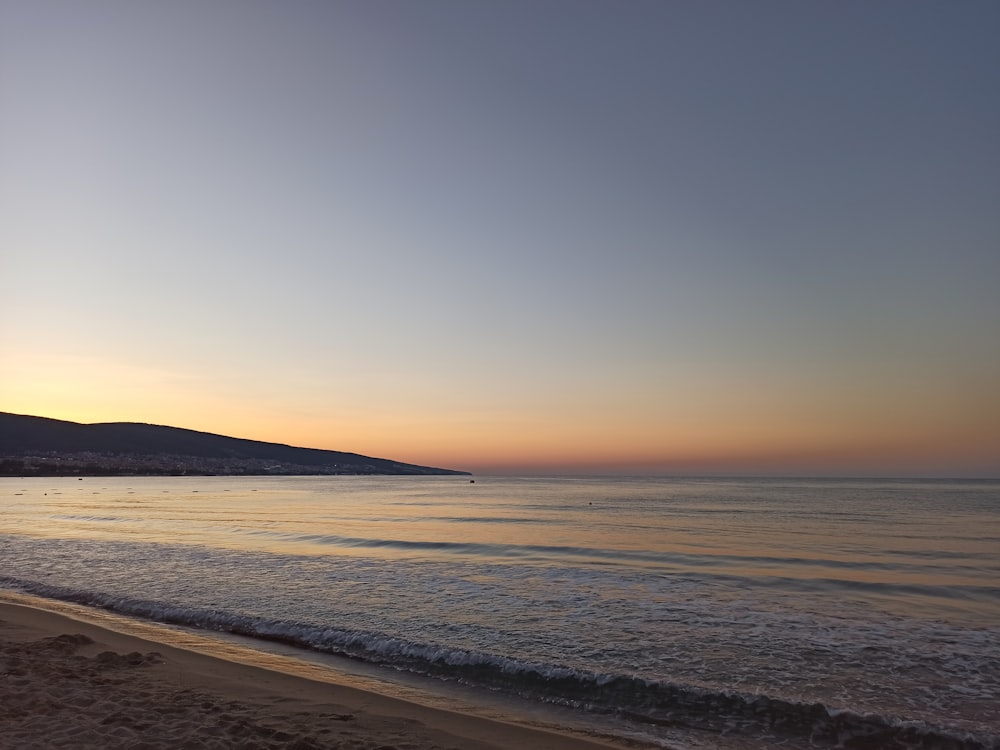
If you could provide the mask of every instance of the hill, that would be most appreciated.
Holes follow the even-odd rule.
[[[277,475],[333,475],[337,474],[418,475],[468,474],[461,471],[415,465],[351,453],[298,447],[238,438],[174,427],[139,423],[108,423],[86,424],[40,417],[0,412],[0,475],[15,476],[194,474]]]

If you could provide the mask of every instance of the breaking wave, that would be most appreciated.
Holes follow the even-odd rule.
[[[218,609],[191,608],[33,582],[0,575],[0,585],[34,595],[105,609],[122,615],[287,644],[425,676],[497,690],[525,698],[628,718],[635,722],[756,735],[765,734],[808,739],[812,746],[877,750],[1000,750],[1000,735],[966,732],[902,718],[854,712],[816,702],[808,703],[762,694],[710,689],[694,685],[615,674],[605,674],[521,660],[497,655],[411,641],[378,633],[313,624],[244,616]]]

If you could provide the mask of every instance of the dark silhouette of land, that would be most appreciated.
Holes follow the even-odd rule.
[[[88,424],[0,412],[0,476],[38,476],[179,475],[437,475],[464,474],[468,472],[415,465],[351,453],[307,448],[243,439],[173,427],[140,423],[108,423]]]

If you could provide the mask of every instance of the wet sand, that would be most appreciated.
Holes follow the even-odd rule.
[[[0,602],[0,746],[26,748],[127,748],[136,750],[256,748],[374,750],[595,750],[617,746],[593,739],[438,709],[337,683],[335,674],[327,670],[313,678],[228,660],[123,633],[37,607]]]

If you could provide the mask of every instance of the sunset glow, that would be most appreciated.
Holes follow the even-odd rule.
[[[0,148],[0,410],[84,422],[147,422],[478,472],[1000,476],[1000,140],[1000,65],[995,4],[833,5],[766,3],[714,11],[700,4],[524,3],[134,4],[103,0],[79,6],[45,0],[7,3],[0,16]]]

